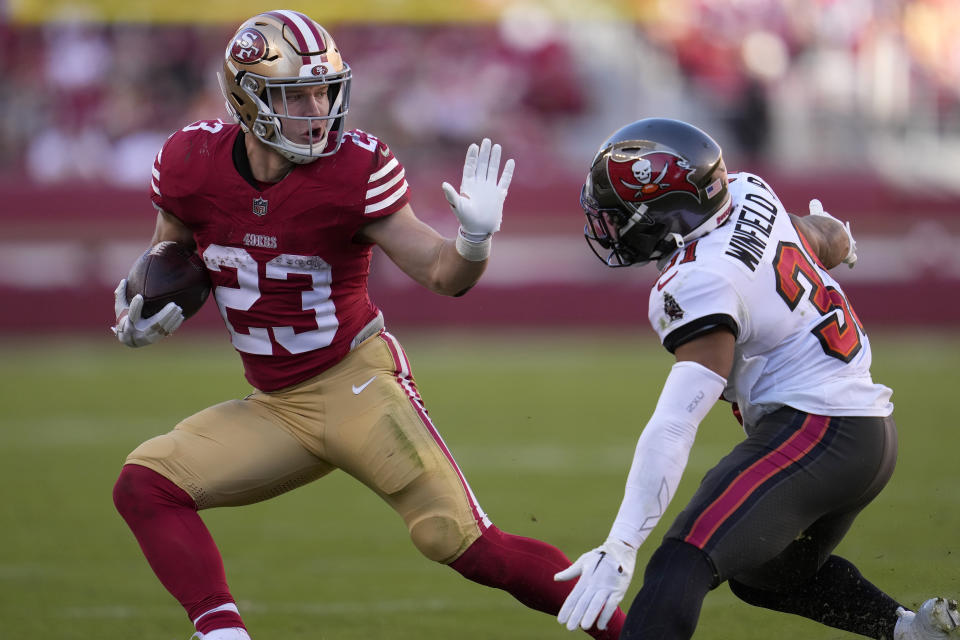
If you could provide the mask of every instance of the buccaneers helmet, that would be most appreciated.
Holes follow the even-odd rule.
[[[345,116],[348,110],[351,75],[350,67],[343,59],[333,39],[325,29],[302,13],[286,10],[276,10],[257,15],[242,24],[226,48],[222,75],[218,74],[228,110],[244,129],[294,163],[303,164],[336,152],[342,142]],[[321,116],[287,116],[287,93],[290,88],[305,88],[328,85],[329,113]],[[326,124],[326,134],[318,142],[296,143],[284,135],[283,121],[305,121],[310,132]]]
[[[616,131],[604,142],[595,156],[581,194],[581,203],[587,218],[584,233],[590,247],[600,260],[612,267],[641,264],[667,257],[676,249],[716,228],[729,216],[731,202],[727,182],[727,174],[719,145],[703,131],[687,123],[672,119],[649,118],[637,121]]]

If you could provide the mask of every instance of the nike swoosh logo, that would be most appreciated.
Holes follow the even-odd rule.
[[[657,290],[660,291],[665,287],[668,282],[674,278],[677,274],[677,272],[675,272],[669,277],[662,281],[657,283]]]
[[[373,382],[376,377],[375,375],[368,380],[362,384],[358,386],[356,385],[352,385],[352,391],[354,395],[358,395],[369,385]]]

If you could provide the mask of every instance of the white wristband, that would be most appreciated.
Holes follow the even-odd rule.
[[[461,227],[458,231],[455,243],[456,250],[460,256],[469,261],[476,262],[487,260],[490,254],[492,233],[484,236],[479,236],[464,231]]]

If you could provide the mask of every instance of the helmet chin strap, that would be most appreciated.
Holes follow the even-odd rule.
[[[330,129],[331,131],[335,130],[338,126],[342,126],[341,108],[343,103],[345,88],[342,84],[336,88],[336,96],[330,107],[328,115],[335,117],[330,122],[332,123]],[[334,89],[331,85],[331,91]]]
[[[662,270],[668,259],[677,249],[682,249],[685,245],[685,240],[680,234],[674,233],[670,233],[667,237],[675,243],[675,247],[669,251],[665,251],[662,255],[657,258],[657,268]]]
[[[644,215],[648,209],[647,205],[641,203],[627,221],[625,225],[618,230],[619,236],[625,236],[630,229],[636,224],[642,221]]]

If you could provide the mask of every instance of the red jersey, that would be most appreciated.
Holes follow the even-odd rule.
[[[379,312],[369,298],[367,287],[372,245],[353,240],[365,223],[394,213],[408,203],[409,191],[403,168],[386,145],[361,130],[348,131],[338,152],[294,168],[281,182],[254,187],[240,174],[234,163],[234,149],[241,127],[219,121],[199,121],[171,135],[158,154],[153,167],[152,200],[156,206],[176,217],[192,231],[211,278],[214,296],[235,348],[241,355],[247,380],[256,388],[270,392],[309,379],[340,361],[349,352],[351,341]]]

